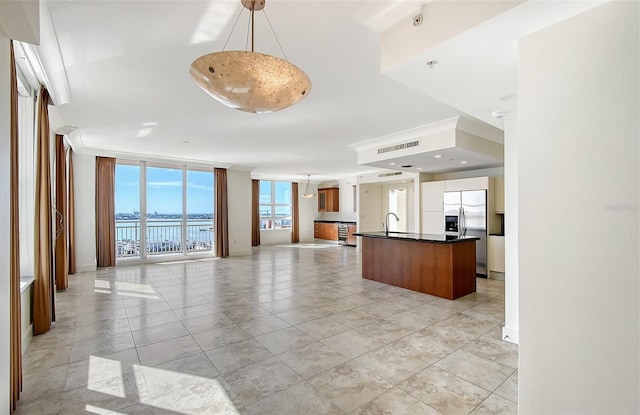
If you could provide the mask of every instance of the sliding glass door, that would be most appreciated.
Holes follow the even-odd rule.
[[[214,238],[214,224],[213,220],[214,198],[213,188],[214,176],[212,171],[205,171],[187,170],[186,201],[186,210],[187,214],[186,235],[187,244],[184,249],[188,252],[193,252],[212,251]]]
[[[145,258],[153,256],[213,252],[214,231],[213,226],[214,193],[213,188],[213,169],[163,164],[119,160],[116,169],[116,230],[117,258]]]

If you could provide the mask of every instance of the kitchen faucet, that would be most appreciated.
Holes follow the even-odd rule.
[[[392,212],[390,212],[386,214],[385,219],[385,224],[384,222],[385,228],[385,235],[388,235],[389,231],[389,226],[388,219],[389,221],[389,216],[392,215],[394,216],[397,222],[400,220],[398,216],[394,213]]]

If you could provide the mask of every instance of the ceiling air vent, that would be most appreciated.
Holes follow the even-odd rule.
[[[381,154],[405,149],[419,146],[419,140],[414,141],[395,145],[382,148],[379,148],[377,151],[378,154]]]
[[[387,173],[382,173],[378,174],[378,176],[379,178],[384,177],[395,176],[404,174],[401,172],[389,172]]]

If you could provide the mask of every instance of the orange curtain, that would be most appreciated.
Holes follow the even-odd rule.
[[[18,98],[17,81],[15,60],[12,41],[10,48],[11,84],[10,135],[10,230],[11,237],[10,256],[10,344],[10,377],[11,411],[15,410],[22,390],[22,350],[20,280],[20,252],[19,229],[19,187],[18,144]]]
[[[260,246],[260,227],[259,204],[259,180],[252,179],[252,209],[251,213],[252,225],[252,246]]]
[[[216,242],[215,247],[216,256],[221,257],[225,257],[229,256],[229,243],[228,220],[227,178],[227,170],[222,168],[214,168],[215,184],[215,221],[214,225]]]
[[[73,172],[73,151],[69,149],[68,154],[68,177],[67,175],[68,201],[67,216],[66,220],[68,232],[68,273],[73,275],[76,271],[75,247],[76,243],[75,238],[75,196]]]
[[[52,263],[52,216],[50,160],[50,137],[48,109],[50,97],[45,87],[41,86],[38,94],[37,103],[36,162],[36,185],[34,231],[35,247],[34,251],[35,261],[34,269],[33,318],[34,335],[46,333],[51,327],[51,323],[55,319],[54,286]]]
[[[55,254],[54,258],[55,268],[56,290],[66,290],[68,286],[68,230],[67,219],[68,215],[67,208],[67,189],[66,166],[66,153],[63,135],[55,135],[55,178],[56,208],[55,227],[56,231],[55,238]]]
[[[115,185],[115,159],[106,157],[96,157],[96,245],[97,267],[106,267],[115,266],[116,257],[115,236],[115,203],[114,199]]]
[[[299,243],[299,208],[298,187],[298,183],[294,182],[292,184],[292,243]]]

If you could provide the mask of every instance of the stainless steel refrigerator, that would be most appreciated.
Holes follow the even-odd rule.
[[[444,199],[445,229],[445,234],[452,235],[457,235],[474,236],[480,238],[476,243],[476,272],[478,276],[487,277],[487,201],[486,190],[474,190],[468,191],[444,192]]]

